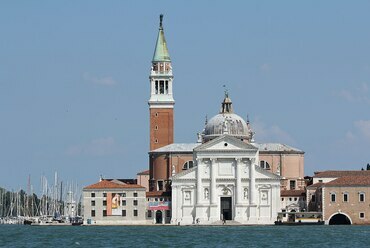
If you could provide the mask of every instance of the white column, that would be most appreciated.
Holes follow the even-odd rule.
[[[196,199],[196,203],[198,206],[201,202],[202,196],[202,167],[203,165],[201,164],[202,160],[201,159],[197,159],[197,172],[196,174],[197,180],[196,179],[197,184],[197,188],[196,190],[197,194]]]
[[[241,204],[241,195],[242,191],[241,184],[241,166],[242,162],[241,158],[236,158],[236,165],[235,169],[236,179],[235,190],[236,202],[237,206],[239,204]]]
[[[217,169],[216,159],[211,159],[210,170],[211,168],[211,192],[210,190],[211,198],[211,205],[217,204],[217,189],[216,185]]]
[[[251,158],[253,159],[250,159],[250,204],[253,205],[255,204],[255,190],[256,192],[255,183],[255,158]]]
[[[178,198],[177,194],[178,186],[172,186],[171,205],[171,220],[170,222],[174,224],[178,224],[176,222],[178,214],[177,198]]]

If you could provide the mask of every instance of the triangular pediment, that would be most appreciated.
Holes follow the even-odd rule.
[[[240,140],[229,135],[224,135],[219,137],[201,145],[195,148],[194,151],[198,152],[199,151],[205,151],[209,150],[218,151],[216,150],[223,151],[228,151],[243,150],[256,151],[259,149],[251,144],[250,144],[243,142]]]
[[[192,168],[181,172],[175,175],[170,178],[173,181],[179,179],[195,179],[196,177],[196,171],[197,167],[196,166]]]
[[[266,170],[257,165],[255,165],[255,178],[264,179],[266,178],[271,179],[281,179],[281,177],[280,176],[276,174]]]

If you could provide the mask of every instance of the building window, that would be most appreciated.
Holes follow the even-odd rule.
[[[95,197],[95,193],[91,193],[91,197]]]
[[[294,201],[297,201],[297,198],[295,196]]]
[[[348,193],[344,193],[343,196],[343,202],[348,202]]]
[[[107,197],[107,193],[103,193],[103,197]]]
[[[152,218],[152,211],[150,210],[147,211],[147,216],[148,218]]]
[[[335,202],[336,200],[336,194],[335,193],[331,193],[330,196],[331,202]]]
[[[103,206],[107,206],[107,201],[105,200],[103,200]]]
[[[122,206],[126,206],[126,200],[122,200]]]
[[[156,112],[155,115],[155,117],[158,117],[158,112]]]
[[[311,201],[314,202],[316,201],[316,196],[314,195],[311,196]]]
[[[133,212],[135,217],[138,216],[138,210],[135,209]]]
[[[191,168],[193,168],[193,161],[186,161],[188,162],[184,163],[183,168],[183,170],[187,170]]]
[[[163,182],[164,181],[161,180],[157,181],[158,185],[158,190],[161,191],[163,190]]]
[[[107,216],[107,210],[103,210],[103,215],[104,217]]]
[[[158,80],[156,80],[155,83],[155,94],[158,94]]]
[[[365,218],[365,214],[366,213],[362,212],[360,213],[359,214],[359,218],[361,219]]]
[[[155,130],[158,130],[158,125],[156,125],[155,128]]]
[[[171,211],[170,210],[166,210],[166,217],[169,218],[171,217]]]
[[[270,170],[271,168],[268,162],[266,161],[260,161],[260,167],[266,170]]]
[[[321,183],[324,181],[320,179],[320,180],[317,181]]]
[[[126,197],[126,193],[122,193],[122,197]]]
[[[126,210],[122,210],[122,216],[126,216]]]
[[[95,200],[92,200],[91,202],[91,206],[95,206]]]
[[[359,200],[360,202],[364,202],[365,200],[365,193],[359,193]]]
[[[155,143],[158,143],[158,139],[155,139]]]
[[[134,192],[133,195],[134,197],[138,197],[138,193]]]
[[[286,213],[285,215],[286,210],[284,209],[282,209],[283,214],[284,212],[283,217],[286,217]]]
[[[133,205],[136,206],[138,205],[138,201],[137,200],[133,200]]]
[[[290,180],[290,189],[292,190],[296,189],[296,181],[294,180]]]
[[[91,217],[95,217],[95,210],[91,210]]]
[[[284,201],[284,198],[281,198],[281,201]]]
[[[289,198],[289,201],[292,201],[292,198]]]
[[[161,80],[159,82],[159,92],[160,94],[164,94],[164,88],[165,90],[164,82],[165,81]]]

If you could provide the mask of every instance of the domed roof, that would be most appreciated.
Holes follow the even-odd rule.
[[[213,117],[208,121],[206,123],[205,128],[203,132],[203,142],[206,142],[224,134],[228,134],[244,141],[249,142],[250,141],[252,132],[251,131],[248,123],[242,118],[238,115],[233,112],[232,103],[231,99],[229,97],[227,92],[225,92],[225,97],[222,103],[222,107],[221,108],[220,113]]]

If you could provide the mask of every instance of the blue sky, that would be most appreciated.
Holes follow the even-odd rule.
[[[149,126],[149,114],[147,102],[149,98],[149,74],[158,28],[159,14],[164,13],[164,28],[174,72],[175,122],[175,142],[196,142],[196,133],[203,129],[205,116],[211,117],[218,113],[223,94],[223,84],[227,85],[236,113],[245,118],[249,114],[258,142],[280,142],[305,150],[305,175],[312,175],[314,171],[329,169],[360,169],[370,162],[370,62],[369,1],[143,1],[0,1],[0,186],[10,189],[26,188],[28,175],[36,186],[42,174],[51,177],[56,170],[63,180],[77,182],[82,186],[96,182],[101,174],[105,177],[132,178],[137,172],[148,168]]]

